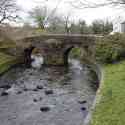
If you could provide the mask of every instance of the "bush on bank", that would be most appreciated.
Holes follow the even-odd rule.
[[[121,60],[125,58],[125,34],[121,34],[117,33],[113,35],[109,35],[102,38],[98,38],[96,41],[96,59],[98,62],[105,63],[113,63]]]
[[[108,65],[104,65],[104,78],[100,87],[97,98],[97,103],[92,116],[91,125],[124,125],[125,123],[125,101],[124,97],[125,93],[125,87],[124,82],[125,84],[125,77],[124,79],[125,74],[125,70],[124,72],[125,66],[125,61],[119,61],[125,59],[125,34],[118,34],[117,32],[117,34],[106,36],[103,38],[97,40],[96,43],[96,57],[97,61],[102,62],[100,63],[105,63]],[[120,63],[113,64],[107,64],[109,63],[115,63],[113,62],[118,62]],[[98,99],[99,95],[101,98]]]

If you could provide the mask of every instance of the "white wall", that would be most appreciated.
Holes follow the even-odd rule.
[[[123,28],[121,24],[121,23],[125,21],[125,18],[121,17],[117,18],[117,19],[113,21],[113,33],[119,32],[117,33],[123,33],[122,30],[123,32],[122,28]]]

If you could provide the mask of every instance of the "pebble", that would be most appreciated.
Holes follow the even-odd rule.
[[[26,88],[22,89],[25,91],[28,91],[28,89]]]
[[[34,97],[33,101],[36,102],[43,100],[42,99],[42,97],[38,98],[40,99],[35,99]]]
[[[43,89],[43,86],[41,85],[37,85],[37,87],[35,88],[39,89]]]
[[[22,94],[22,91],[18,91],[17,94]]]
[[[5,96],[10,95],[8,93],[4,91],[4,92],[1,93],[1,96]]]
[[[28,74],[32,76],[33,74],[34,73],[30,73]]]
[[[39,90],[36,88],[34,88],[33,91],[37,92]]]
[[[10,89],[12,87],[9,85],[3,85],[1,86],[0,87],[1,88],[6,89]]]
[[[38,102],[38,100],[37,99],[33,99],[34,102]]]
[[[42,112],[46,112],[50,111],[50,107],[48,107],[44,106],[46,107],[41,107],[40,110]]]
[[[24,82],[24,80],[22,80],[19,82],[23,84]]]
[[[53,94],[53,90],[45,90],[45,94],[48,95]]]
[[[69,83],[66,83],[66,82],[61,85],[69,85]]]
[[[40,102],[43,98],[41,97],[39,98]]]
[[[82,107],[81,110],[84,111],[87,109],[84,107]]]
[[[83,100],[79,100],[78,103],[80,104],[84,104],[88,102],[84,100]]]

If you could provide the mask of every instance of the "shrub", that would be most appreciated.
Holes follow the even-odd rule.
[[[113,35],[109,35],[102,38],[98,38],[96,41],[96,57],[97,61],[101,62],[102,63],[113,63],[121,60],[125,58],[125,34],[121,34],[117,33]]]

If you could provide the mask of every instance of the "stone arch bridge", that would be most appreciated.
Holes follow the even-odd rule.
[[[45,34],[47,35],[33,36],[21,39],[21,44],[25,45],[24,46],[24,59],[26,64],[30,64],[31,60],[31,54],[34,48],[38,48],[40,51],[40,52],[44,58],[44,64],[47,65],[67,65],[68,63],[68,55],[71,49],[75,47],[80,47],[84,51],[82,54],[83,59],[93,60],[94,58],[94,48],[96,36],[94,35],[76,35],[56,34]]]

